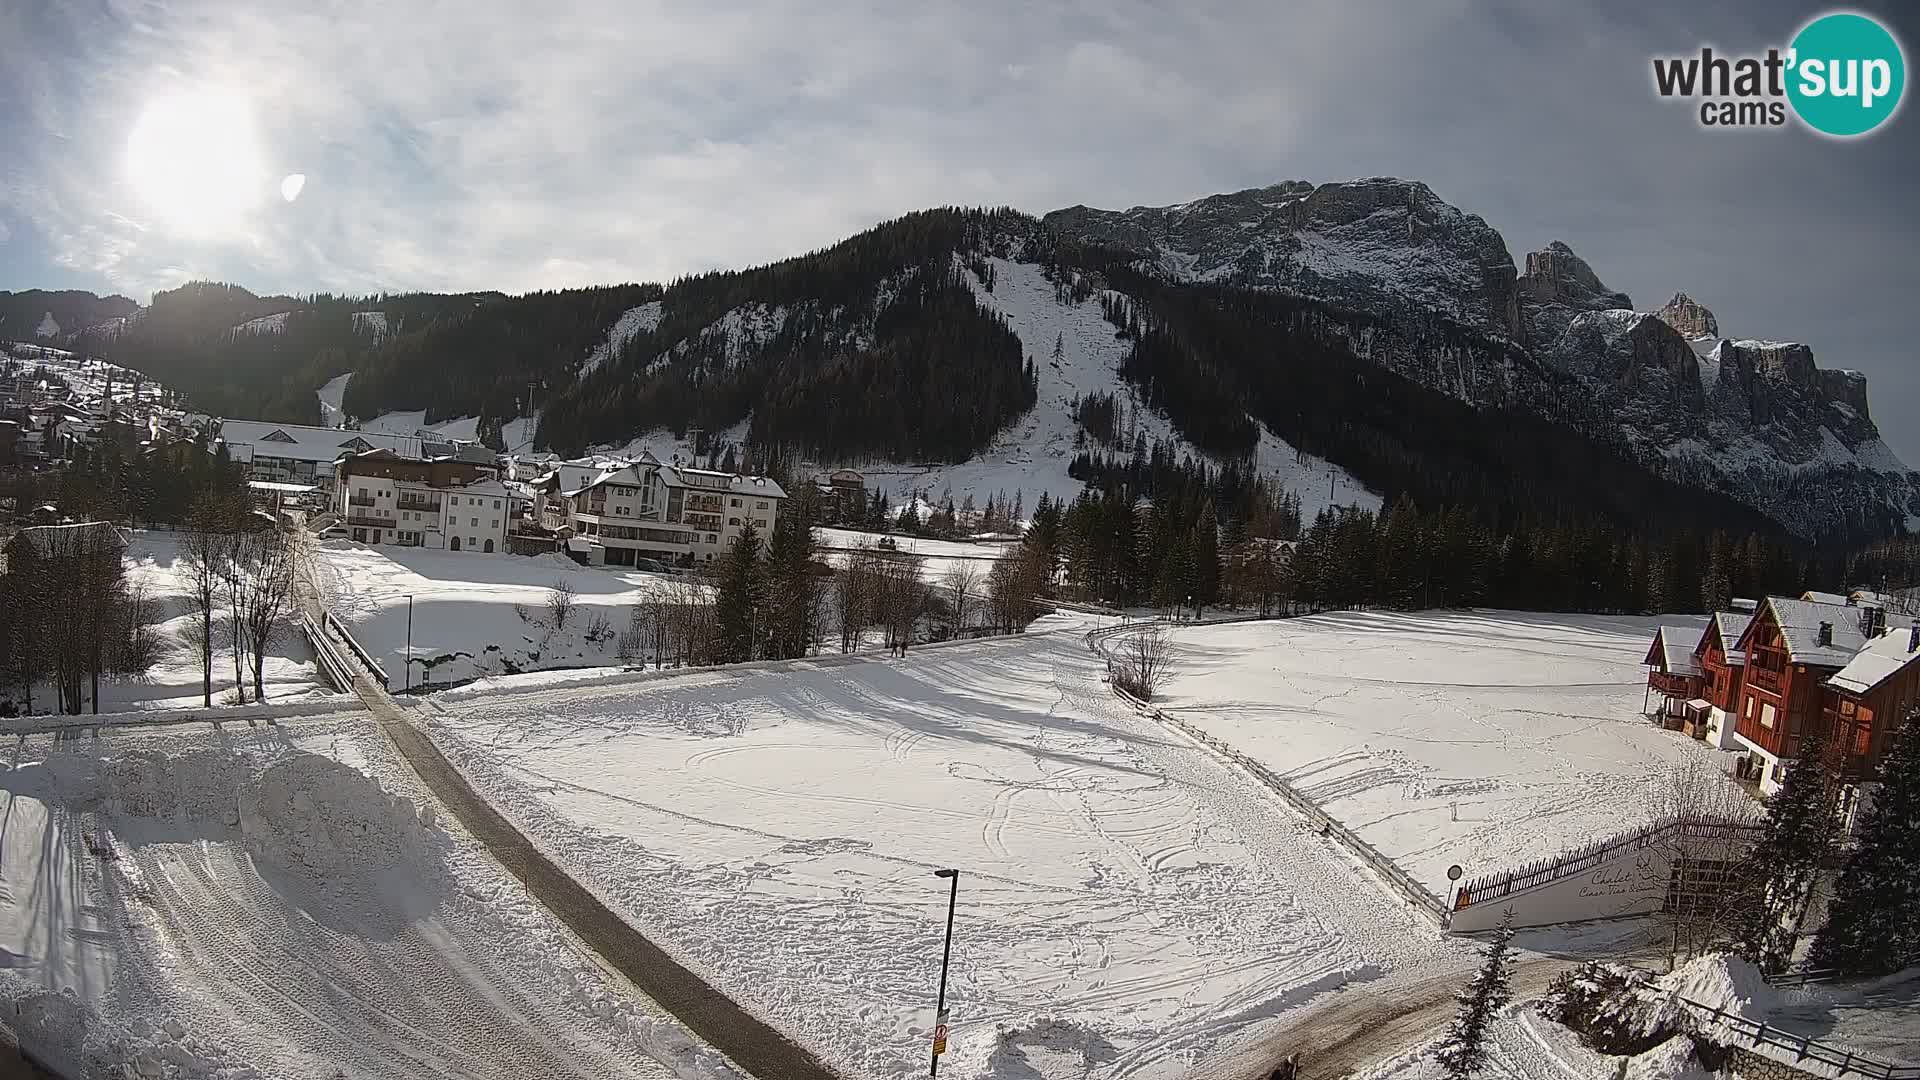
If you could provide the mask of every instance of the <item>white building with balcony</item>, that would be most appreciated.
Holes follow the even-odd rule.
[[[664,464],[645,453],[639,460],[626,464],[562,465],[537,485],[540,518],[551,528],[567,530],[570,547],[593,565],[632,566],[645,559],[683,567],[709,562],[729,549],[740,534],[751,525],[766,543],[787,493],[772,479]]]
[[[490,467],[448,458],[426,460],[404,458],[389,450],[375,450],[341,459],[336,465],[331,507],[350,538],[359,543],[416,547],[482,554],[505,553],[515,517],[514,497]]]

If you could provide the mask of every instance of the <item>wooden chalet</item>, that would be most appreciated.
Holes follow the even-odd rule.
[[[1646,711],[1668,728],[1678,730],[1697,724],[1704,725],[1707,702],[1702,698],[1703,676],[1694,654],[1702,632],[1691,627],[1661,626],[1656,633],[1644,662],[1649,668]],[[1655,693],[1661,697],[1656,709],[1650,700]]]
[[[1713,614],[1694,651],[1694,660],[1701,673],[1701,695],[1709,704],[1708,716],[1698,730],[1688,732],[1720,749],[1727,749],[1734,745],[1734,722],[1744,684],[1746,654],[1739,648],[1739,642],[1753,618],[1752,613],[1727,611]]]
[[[1881,608],[1817,600],[1771,597],[1763,602],[1737,644],[1745,653],[1744,684],[1739,694],[1734,740],[1751,753],[1747,778],[1757,780],[1763,792],[1773,793],[1813,724],[1822,720],[1826,704],[1825,681],[1848,666],[1862,649],[1884,630],[1884,612]]]
[[[1888,630],[1875,637],[1842,668],[1827,679],[1822,717],[1844,754],[1843,771],[1857,778],[1873,780],[1898,728],[1913,711],[1920,708],[1920,620],[1914,620],[1910,626]]]

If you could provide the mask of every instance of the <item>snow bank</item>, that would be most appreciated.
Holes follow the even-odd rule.
[[[1660,989],[1705,1006],[1757,1020],[1765,1019],[1781,1007],[1783,1000],[1779,992],[1767,984],[1759,970],[1749,962],[1730,954],[1709,954],[1697,958],[1659,980]]]
[[[341,875],[370,875],[419,854],[424,830],[431,827],[435,816],[431,806],[418,813],[409,801],[389,795],[367,775],[334,760],[314,754],[299,754],[271,766],[239,793],[236,817],[251,852],[278,865],[325,881]]]

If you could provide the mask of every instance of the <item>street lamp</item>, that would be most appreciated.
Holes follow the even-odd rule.
[[[945,944],[939,988],[929,1077],[937,1077],[939,1059],[946,1049],[947,1035],[947,1014],[945,999],[951,953],[955,905],[957,900],[958,869],[937,869],[934,876],[950,880],[950,891]]]
[[[413,619],[413,598],[410,593],[407,597],[408,603],[407,630],[406,634],[405,671],[403,678],[403,691],[410,691],[410,681],[412,657],[411,640],[411,631]]]

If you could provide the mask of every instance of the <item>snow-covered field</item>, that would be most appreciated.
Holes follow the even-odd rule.
[[[103,730],[85,741],[33,735],[15,743],[0,766],[0,1005],[25,1048],[67,1075],[224,1078],[452,1078],[737,1076],[654,1005],[610,980],[461,829],[438,821],[430,797],[402,767],[369,717],[337,714],[286,723]]]
[[[1015,546],[1007,543],[974,543],[895,535],[888,537],[893,544],[892,553],[917,555],[922,559],[922,575],[925,580],[939,584],[956,565],[970,564],[977,569],[981,579],[978,587],[984,591],[986,574],[991,570],[993,562],[1015,550]],[[839,528],[819,528],[814,531],[826,561],[835,566],[843,565],[851,550],[863,546],[874,546],[880,541],[882,534]]]
[[[673,581],[663,575],[583,567],[557,554],[534,557],[475,555],[414,548],[372,547],[335,540],[317,546],[315,578],[331,609],[386,669],[395,689],[404,685],[411,597],[412,684],[460,682],[480,676],[563,667],[587,667],[617,664],[617,634],[627,628],[631,607]],[[575,588],[577,609],[563,627],[554,628],[547,607],[553,584],[564,580]],[[605,619],[605,633],[594,633],[596,618]]]
[[[425,700],[435,736],[479,788],[614,907],[721,988],[852,1076],[906,1076],[924,1070],[947,895],[936,867],[961,869],[952,988],[954,1051],[941,1071],[956,1076],[1175,1076],[1278,1013],[1343,984],[1371,980],[1397,965],[1449,959],[1465,951],[1387,895],[1272,797],[1111,698],[1077,624],[1056,615],[1023,637],[928,648],[897,662],[798,662],[771,670],[715,670],[566,690]]]
[[[1445,869],[1458,862],[1470,877],[1629,830],[1649,819],[1655,786],[1687,757],[1719,755],[1692,739],[1651,726],[1641,714],[1646,672],[1640,665],[1657,623],[1689,620],[1475,611],[1418,614],[1334,613],[1292,620],[1184,627],[1175,631],[1172,673],[1158,704],[1264,763],[1440,896],[1446,895]]]
[[[154,408],[165,398],[166,387],[156,380],[127,368],[65,350],[23,343],[15,343],[3,349],[29,373],[40,365],[58,374],[73,392],[79,405],[89,409],[104,405],[110,388],[113,402],[128,405],[133,401],[135,386],[138,379],[140,401]]]

